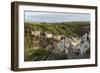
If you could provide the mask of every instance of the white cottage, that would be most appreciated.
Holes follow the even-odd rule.
[[[67,55],[68,53],[68,48],[70,47],[70,43],[71,39],[67,37],[64,38],[57,43],[55,48],[54,52],[59,53],[62,51],[65,51]]]
[[[52,33],[45,32],[46,37],[48,38],[52,38]]]
[[[60,53],[65,50],[65,45],[64,47],[65,43],[65,40],[64,39],[60,40],[60,41],[56,43],[55,48],[53,51],[55,53]]]
[[[85,55],[84,54],[90,47],[90,41],[89,43],[90,38],[89,37],[87,33],[86,32],[80,40],[80,43],[77,45],[75,49],[76,49],[76,52],[79,51],[81,55]],[[89,40],[87,39],[89,38]]]
[[[61,37],[63,36],[59,35],[53,35],[53,38],[57,40],[61,40]]]
[[[80,40],[78,38],[72,37],[71,36],[72,40],[71,38],[71,44],[73,47],[71,48],[75,49],[76,45],[80,43]]]
[[[32,31],[31,34],[35,36],[40,36],[40,33],[42,32],[38,31]]]

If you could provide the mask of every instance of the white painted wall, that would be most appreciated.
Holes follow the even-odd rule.
[[[11,57],[10,56],[11,52],[11,48],[10,44],[11,46],[11,41],[9,40],[11,40],[10,36],[11,38],[10,34],[11,34],[10,30],[11,32],[11,21],[10,23],[11,19],[11,13],[10,11],[11,7],[10,3],[15,0],[0,0],[0,73],[14,73],[14,72],[10,70],[10,63],[11,59],[10,61]],[[34,73],[67,73],[65,72],[70,73],[99,73],[100,71],[100,57],[99,58],[99,66],[97,67],[79,68],[75,68],[71,69],[72,68],[68,69],[60,69],[50,70],[46,70],[34,71]],[[58,3],[67,4],[71,4],[86,5],[90,5],[97,6],[98,4],[99,8],[100,8],[100,0],[18,0],[21,1],[27,1],[38,2],[53,3]],[[24,73],[33,73],[33,71],[27,71],[25,72],[21,72]],[[98,37],[100,37],[100,33],[98,33]],[[100,9],[98,11],[98,13],[100,13]],[[100,48],[100,45],[97,46]],[[100,20],[98,23],[100,24]],[[100,16],[100,14],[97,15]],[[100,17],[97,18],[100,19]],[[97,26],[100,27],[100,25]],[[97,30],[100,31],[100,29]],[[99,41],[100,39],[100,38],[98,39]],[[97,42],[100,43],[100,41]],[[100,51],[100,49],[97,50]],[[100,53],[98,55],[100,56]],[[18,71],[17,73],[19,73]]]

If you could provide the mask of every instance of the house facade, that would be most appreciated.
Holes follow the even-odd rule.
[[[31,34],[35,36],[40,36],[40,33],[42,32],[38,31],[31,31]]]
[[[81,36],[80,42],[76,47],[75,49],[77,53],[78,49],[80,53],[82,56],[83,56],[85,52],[89,49],[90,49],[90,34],[85,33],[83,36],[82,38]]]

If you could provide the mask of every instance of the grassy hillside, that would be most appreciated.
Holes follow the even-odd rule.
[[[84,27],[89,26],[89,22],[68,22],[64,23],[25,23],[25,31],[29,29],[30,30],[35,30],[33,31],[38,30],[45,32],[45,31],[50,32],[54,34],[62,34],[67,36],[72,35],[72,36],[75,35],[80,37],[81,36],[86,32],[84,29]]]
[[[33,22],[35,23],[25,23],[24,30],[25,28],[24,33],[24,44],[25,48],[24,46],[25,50],[25,61],[30,61],[32,60],[34,56],[47,55],[50,53],[48,52],[44,53],[44,51],[47,51],[43,49],[45,48],[45,46],[49,44],[50,45],[54,43],[52,42],[56,42],[55,39],[50,39],[46,38],[44,33],[47,32],[52,33],[54,35],[59,35],[70,36],[79,37],[84,36],[82,35],[88,31],[84,28],[87,28],[85,27],[90,28],[89,25],[90,25],[89,22],[71,22],[57,23],[37,23]],[[41,35],[40,33],[41,36],[34,36],[30,33],[33,31],[41,31]],[[36,49],[35,51],[33,47],[35,46],[42,47],[40,48],[44,50],[40,50],[39,49],[38,53]]]

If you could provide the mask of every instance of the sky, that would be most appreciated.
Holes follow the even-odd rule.
[[[25,18],[24,16],[25,20],[25,22],[41,22],[54,23],[65,22],[78,21],[90,21],[90,14],[88,13],[74,13],[60,12],[50,12],[36,11],[25,11],[24,14]]]

